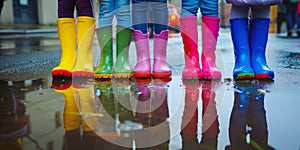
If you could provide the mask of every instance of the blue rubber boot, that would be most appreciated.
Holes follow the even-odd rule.
[[[235,60],[235,64],[233,72],[233,75],[234,79],[250,79],[254,78],[254,72],[251,66],[250,59],[250,49],[249,42],[248,23],[248,18],[236,18],[230,20],[231,28],[231,34],[232,40],[234,47]]]
[[[251,59],[251,64],[255,74],[255,78],[264,79],[273,79],[274,77],[274,73],[268,66],[266,60],[265,51],[266,53],[266,47],[268,39],[268,35],[270,20],[269,18],[255,18],[257,19],[252,19],[250,22],[250,39]]]

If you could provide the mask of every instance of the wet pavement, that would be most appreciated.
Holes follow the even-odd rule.
[[[270,66],[275,72],[275,81],[260,81],[256,80],[236,82],[232,80],[232,71],[234,63],[233,52],[229,29],[221,29],[217,47],[217,64],[222,71],[222,79],[218,81],[209,81],[197,80],[187,81],[180,78],[184,64],[182,40],[179,34],[172,34],[169,39],[168,52],[168,62],[172,69],[172,78],[164,80],[157,79],[141,80],[110,80],[94,81],[77,79],[53,80],[51,76],[51,69],[59,63],[60,51],[57,33],[7,34],[0,34],[0,76],[1,80],[0,119],[0,149],[123,149],[135,149],[148,147],[150,149],[216,149],[221,150],[239,147],[254,149],[300,150],[300,144],[299,138],[300,132],[300,102],[298,96],[300,89],[300,54],[299,39],[279,37],[275,34],[270,34],[267,50],[267,58]],[[93,47],[95,64],[99,62],[99,48],[95,38]],[[135,47],[132,42],[130,49],[130,59],[135,57]],[[135,65],[135,58],[130,60],[133,67]]]

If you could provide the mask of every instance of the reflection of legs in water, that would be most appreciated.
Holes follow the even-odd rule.
[[[249,111],[248,116],[248,126],[250,126],[252,130],[250,132],[249,130],[250,138],[250,144],[253,146],[258,144],[260,148],[265,149],[273,149],[268,144],[268,134],[266,118],[266,111],[264,107],[264,101],[265,93],[259,93],[259,91],[255,91],[255,94],[252,95],[251,98],[248,111]],[[259,90],[261,89],[256,89]]]
[[[197,137],[198,114],[198,107],[199,91],[200,83],[198,82],[192,82],[186,81],[188,82],[184,82],[185,86],[185,102],[184,111],[182,119],[181,131],[182,141],[182,149],[188,149],[186,150],[193,149],[199,149],[199,145]]]
[[[124,98],[126,97],[128,93],[126,93],[118,94],[118,97],[115,97],[114,93],[113,92],[113,88],[110,80],[104,82],[100,82],[96,84],[96,89],[98,93],[99,91],[99,97],[101,104],[100,113],[104,115],[100,118],[98,128],[100,129],[100,133],[98,134],[102,137],[98,140],[101,140],[101,149],[128,149],[124,147],[132,147],[132,136],[130,132],[123,132],[121,126],[123,126],[119,123],[123,123],[123,120],[131,119],[132,117],[131,115],[132,113],[120,105],[120,104],[115,98]],[[117,87],[118,90],[121,87]],[[116,91],[117,93],[121,91]],[[130,115],[127,114],[130,113]]]
[[[218,116],[216,108],[215,95],[216,97],[215,88],[215,84],[218,84],[208,81],[204,81],[202,84],[202,137],[200,145],[201,150],[202,149],[217,149],[217,142],[219,131],[219,127]]]
[[[157,79],[153,81],[154,86],[153,89],[153,96],[151,99],[151,91],[150,86],[146,83],[136,83],[140,94],[138,97],[137,109],[136,116],[136,120],[142,124],[144,128],[135,132],[135,137],[136,145],[137,149],[168,149],[169,145],[170,131],[169,127],[169,123],[166,121],[169,116],[169,112],[167,100],[167,85],[166,85],[169,81],[165,81]]]
[[[235,95],[234,104],[231,116],[230,123],[229,131],[230,143],[231,145],[226,147],[226,149],[274,149],[267,144],[268,139],[268,135],[266,118],[265,114],[266,112],[264,108],[264,98],[265,94],[263,90],[267,85],[259,86],[261,85],[254,85],[249,82],[251,81],[240,81],[236,84],[237,89],[234,95]],[[250,141],[246,141],[246,137],[249,133]]]
[[[81,139],[82,141],[82,146],[88,149],[94,149],[96,145],[96,135],[94,130],[96,129],[97,125],[98,119],[95,115],[96,113],[96,109],[97,105],[94,94],[94,87],[93,85],[89,85],[85,87],[79,87],[79,88],[74,86],[74,95],[75,99],[79,112],[79,114],[81,118],[81,122],[82,130],[83,130]]]
[[[54,90],[59,93],[61,93],[64,95],[65,103],[64,112],[63,116],[65,133],[64,145],[65,149],[79,149],[85,147],[83,148],[93,149],[95,146],[96,139],[96,135],[92,129],[96,127],[89,128],[91,127],[85,123],[85,119],[81,116],[80,115],[79,106],[76,100],[78,100],[79,99],[75,99],[74,90],[72,83],[70,80],[64,80],[58,81],[57,79],[53,81]],[[83,130],[81,135],[81,126]]]
[[[231,149],[246,148],[248,147],[248,144],[246,142],[246,132],[247,116],[249,103],[251,95],[248,94],[250,94],[249,87],[250,89],[249,85],[245,85],[240,91],[236,91],[234,94],[234,103],[233,108],[230,119],[229,136],[231,145],[227,148]]]
[[[154,97],[152,110],[151,121],[151,126],[164,125],[161,127],[157,129],[156,134],[159,134],[162,140],[160,144],[155,146],[154,148],[157,149],[163,149],[167,150],[169,146],[170,133],[169,124],[167,121],[167,119],[169,116],[169,112],[167,100],[168,100],[168,94],[167,83],[170,81],[164,81],[159,79],[155,79],[157,80],[154,80]]]
[[[142,124],[145,129],[135,131],[135,139],[136,147],[138,148],[142,148],[150,142],[146,140],[148,139],[147,136],[150,136],[146,134],[152,134],[148,131],[149,132],[145,132],[151,125],[150,119],[151,115],[151,91],[148,85],[150,82],[151,84],[151,80],[143,81],[144,80],[139,80],[136,82],[137,94],[138,92],[137,98],[137,102],[135,118],[136,122]]]
[[[120,146],[125,146],[131,148],[133,145],[133,135],[131,130],[135,128],[136,128],[136,124],[134,124],[134,118],[132,108],[130,101],[130,94],[131,84],[129,80],[125,80],[127,81],[118,81],[114,82],[114,89],[113,87],[116,113],[117,132],[120,132],[123,136],[118,137],[118,142]]]

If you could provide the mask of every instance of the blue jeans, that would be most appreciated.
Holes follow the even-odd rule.
[[[200,7],[200,11],[203,17],[204,16],[218,17],[218,0],[182,0],[182,5],[181,16],[185,17],[186,16],[197,16],[198,10]]]
[[[132,19],[133,27],[135,30],[139,30],[143,32],[142,33],[146,34],[148,31],[148,25],[149,17],[151,16],[152,23],[154,30],[155,33],[158,34],[162,31],[168,29],[168,13],[167,0],[133,0],[132,3],[133,3],[132,10]]]
[[[100,0],[99,3],[100,3],[98,21],[98,26],[99,28],[107,26],[111,26],[112,24],[113,17],[116,16],[117,21],[117,25],[122,26],[128,28],[131,26],[130,7],[130,0]]]

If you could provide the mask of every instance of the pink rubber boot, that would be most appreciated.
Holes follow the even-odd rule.
[[[138,78],[144,78],[151,77],[151,68],[150,61],[149,42],[149,35],[148,34],[144,34],[139,30],[134,30],[134,38],[136,49],[137,59],[137,63],[134,69],[134,76]]]
[[[180,18],[181,26],[181,34],[184,46],[184,50],[185,56],[184,54],[185,62],[185,66],[182,73],[182,78],[187,79],[200,79],[202,76],[202,74],[199,63],[198,43],[198,36],[197,21],[197,17],[195,16],[187,16],[189,17],[184,17]]]
[[[215,63],[216,58],[215,53],[217,41],[218,36],[219,26],[220,19],[216,17],[204,16],[202,16],[202,56],[201,54],[202,68],[203,78],[206,79],[220,79],[221,77],[221,73],[219,69],[217,67]]]
[[[166,61],[166,54],[168,38],[168,30],[164,30],[159,34],[155,34],[154,32],[154,59],[153,70],[153,74],[154,78],[166,78],[171,76],[171,70],[168,65]]]

